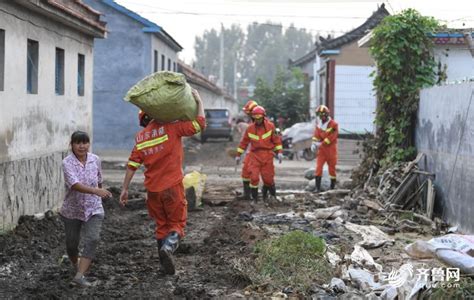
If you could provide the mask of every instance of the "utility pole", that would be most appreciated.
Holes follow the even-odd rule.
[[[225,87],[224,86],[224,28],[222,22],[221,24],[220,45],[220,61],[219,78],[218,83],[221,88]]]
[[[234,72],[233,89],[233,97],[236,101],[237,99],[237,57],[235,57],[234,62]]]

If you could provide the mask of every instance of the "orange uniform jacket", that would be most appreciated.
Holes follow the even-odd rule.
[[[273,123],[265,118],[263,125],[258,126],[254,123],[250,124],[244,134],[237,150],[239,154],[243,154],[249,143],[251,143],[250,152],[259,152],[263,150],[268,150],[263,152],[271,153],[271,157],[273,158],[273,151],[280,153],[282,152],[282,148],[281,137],[275,133],[275,127]]]
[[[332,179],[336,177],[336,173],[335,168],[337,161],[337,147],[338,129],[338,125],[336,121],[330,119],[325,129],[324,129],[319,126],[316,127],[313,137],[313,141],[317,142],[321,142],[321,146],[319,147],[317,155],[317,159],[316,176],[322,176],[322,171],[324,163],[328,162],[329,169],[329,173]]]
[[[282,151],[281,137],[275,133],[275,127],[273,123],[266,119],[265,118],[262,125],[256,125],[256,122],[249,125],[243,137],[237,150],[240,156],[250,143],[250,150],[246,157],[250,179],[250,187],[254,188],[258,186],[259,178],[261,176],[265,185],[270,186],[274,184],[274,176],[273,157],[274,152],[281,153]]]
[[[168,123],[159,123],[153,120],[148,126],[137,133],[135,140],[136,144],[130,156],[128,164],[128,168],[135,170],[143,163],[145,167],[145,180],[144,185],[149,192],[161,192],[181,182],[183,178],[182,164],[183,156],[181,137],[186,136],[191,136],[199,132],[205,128],[205,117],[198,117],[193,121],[179,121]]]

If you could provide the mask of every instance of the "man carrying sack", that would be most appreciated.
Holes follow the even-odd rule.
[[[191,136],[201,131],[205,128],[206,123],[202,101],[197,91],[193,89],[192,94],[197,105],[197,115],[194,120],[188,121],[179,120],[165,123],[153,118],[146,127],[136,134],[135,145],[130,155],[120,197],[120,202],[124,207],[127,203],[129,185],[137,169],[143,164],[145,168],[145,180],[144,184],[147,190],[147,207],[149,215],[153,218],[156,224],[155,235],[158,243],[160,262],[166,274],[175,274],[175,266],[173,254],[178,247],[180,239],[184,237],[184,232],[187,216],[187,205],[182,181],[184,176],[182,171],[183,151],[181,137],[186,136]]]

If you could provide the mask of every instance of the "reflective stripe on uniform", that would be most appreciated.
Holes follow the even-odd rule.
[[[262,139],[265,139],[271,136],[273,131],[271,130],[262,135]]]
[[[243,152],[244,154],[245,150],[241,148],[237,148],[237,152],[242,154]]]
[[[283,149],[282,145],[278,145],[273,149],[276,151]]]
[[[318,142],[320,141],[318,138],[314,137],[313,136],[312,140]]]
[[[336,176],[329,176],[331,180],[332,179],[336,179]]]
[[[251,133],[248,133],[249,138],[255,140],[259,140],[259,136]]]
[[[255,185],[249,184],[250,188],[258,188],[258,185]]]
[[[160,137],[141,143],[137,144],[136,148],[138,149],[136,150],[142,150],[146,148],[152,147],[162,143],[168,140],[168,135],[165,135]]]
[[[332,132],[334,129],[332,128],[328,128],[328,130],[327,128],[325,132],[328,133]]]
[[[244,177],[241,178],[243,182],[250,182],[250,179],[248,178],[242,178]]]
[[[128,164],[129,166],[137,168],[140,167],[141,164],[133,161],[128,161]]]
[[[325,137],[324,142],[329,145],[331,142],[327,137],[326,139]]]
[[[194,120],[193,122],[192,120],[192,123],[196,131],[196,133],[199,133],[201,131],[201,127],[199,123],[198,122]]]

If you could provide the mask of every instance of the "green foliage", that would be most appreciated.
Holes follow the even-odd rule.
[[[253,100],[265,107],[268,116],[276,120],[280,115],[288,119],[284,126],[288,127],[295,123],[305,121],[309,110],[309,100],[308,89],[306,88],[307,80],[302,72],[299,68],[295,68],[289,71],[279,67],[277,71],[276,77],[271,87],[263,78],[257,78],[256,88],[254,92]]]
[[[419,98],[420,89],[432,85],[436,82],[436,63],[432,54],[432,42],[428,34],[435,31],[440,27],[438,23],[434,18],[421,16],[418,12],[412,9],[408,9],[396,15],[386,17],[379,26],[374,29],[370,51],[376,62],[377,70],[374,74],[374,83],[378,102],[376,115],[378,159],[384,164],[411,159],[416,153],[413,131],[415,127]]]
[[[286,234],[281,237],[262,241],[258,243],[255,248],[256,257],[255,262],[256,271],[259,273],[261,278],[265,278],[277,287],[291,286],[299,290],[304,290],[314,283],[322,283],[326,282],[331,278],[330,267],[324,256],[326,246],[323,239],[313,236],[312,234],[297,230]]]
[[[457,300],[470,299],[474,299],[474,279],[467,277],[462,277],[459,282],[453,282],[445,283],[445,286],[441,286],[434,288],[430,291],[431,295],[427,295],[426,298],[436,300],[453,299]]]
[[[261,24],[255,23],[248,26],[246,32],[238,25],[233,25],[229,28],[224,28],[224,80],[225,86],[232,88],[234,82],[235,70],[237,74],[237,85],[245,82],[249,85],[255,84],[258,77],[262,78],[269,82],[273,82],[276,77],[279,67],[287,67],[289,59],[296,59],[310,51],[314,43],[314,37],[304,30],[290,27],[285,30],[279,24]],[[212,75],[219,76],[220,38],[221,32],[213,29],[206,32],[200,37],[196,37],[194,49],[196,54],[195,68],[206,76]],[[238,64],[234,71],[234,62]]]

